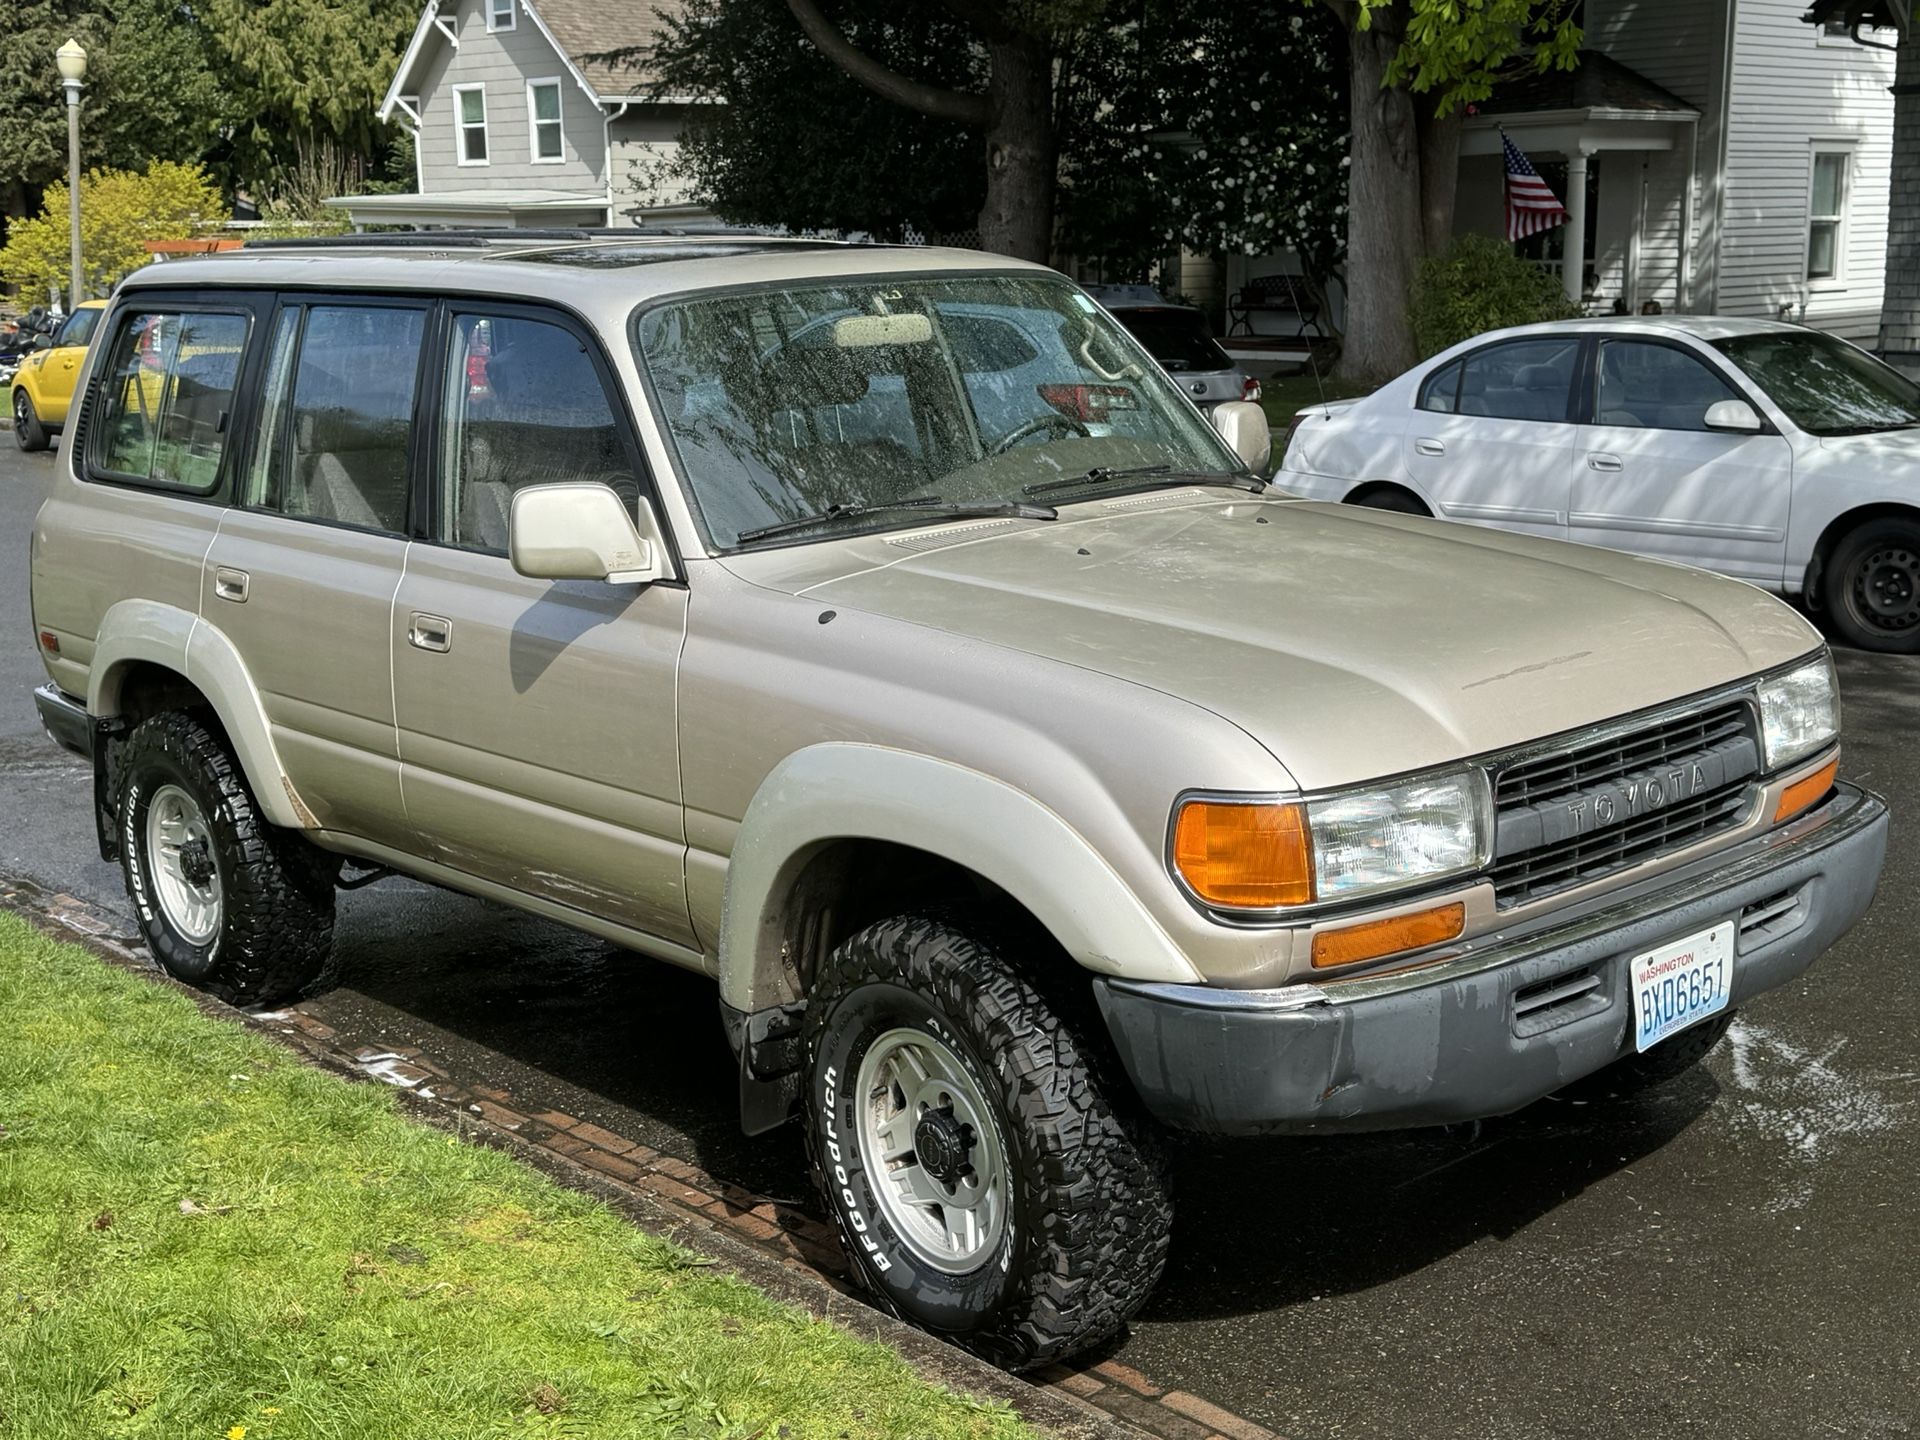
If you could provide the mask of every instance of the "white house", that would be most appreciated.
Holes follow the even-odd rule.
[[[414,193],[336,197],[325,203],[346,211],[354,224],[479,227],[610,226],[710,219],[680,191],[658,183],[658,169],[676,153],[688,106],[651,97],[649,77],[633,66],[615,66],[597,57],[658,39],[675,0],[428,0],[378,113],[409,127],[415,139],[418,187]]]

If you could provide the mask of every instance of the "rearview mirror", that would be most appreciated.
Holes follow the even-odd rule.
[[[1211,414],[1211,421],[1216,430],[1248,468],[1264,477],[1271,457],[1271,429],[1263,409],[1256,404],[1242,401],[1230,401],[1216,406]]]
[[[561,483],[522,488],[513,494],[509,526],[509,557],[516,572],[529,578],[603,580],[613,583],[647,583],[661,577],[654,544],[641,535],[625,505],[611,487],[598,483]]]
[[[1763,429],[1763,422],[1749,403],[1743,400],[1734,399],[1716,402],[1707,408],[1703,421],[1706,428],[1710,430],[1757,433]]]
[[[924,344],[932,340],[932,323],[926,314],[908,312],[899,314],[865,315],[846,317],[835,322],[832,332],[834,345],[841,349]]]

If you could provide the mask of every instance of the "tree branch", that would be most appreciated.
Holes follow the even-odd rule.
[[[906,77],[878,62],[849,42],[839,28],[822,13],[815,0],[786,0],[806,36],[828,59],[871,91],[892,102],[927,115],[983,128],[991,117],[988,102],[984,96],[946,89]]]

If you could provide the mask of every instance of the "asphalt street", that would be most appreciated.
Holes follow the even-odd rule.
[[[1608,1106],[1551,1101],[1483,1126],[1336,1140],[1176,1144],[1181,1209],[1170,1272],[1115,1355],[1167,1387],[1180,1386],[1298,1440],[1326,1437],[1882,1437],[1920,1434],[1920,973],[1909,938],[1920,923],[1920,845],[1907,818],[1920,812],[1920,661],[1842,652],[1847,774],[1887,795],[1896,810],[1893,849],[1874,911],[1801,982],[1751,1005],[1703,1069],[1653,1096]],[[792,1130],[752,1143],[738,1136],[731,1066],[708,983],[500,907],[393,880],[342,898],[343,986],[322,1003],[362,1032],[465,1057],[515,1092],[609,1126],[763,1194],[792,1197],[804,1188],[798,1141]],[[55,462],[0,449],[0,868],[125,912],[118,870],[99,861],[91,839],[85,770],[43,738],[28,693],[42,679],[28,623],[27,533]]]

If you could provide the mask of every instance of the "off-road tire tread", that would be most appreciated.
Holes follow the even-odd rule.
[[[234,755],[216,730],[195,712],[171,711],[144,719],[116,749],[110,764],[115,783],[114,813],[123,830],[127,822],[129,782],[147,756],[168,756],[201,789],[211,832],[222,862],[223,928],[215,969],[193,984],[235,1005],[277,1003],[329,988],[337,981],[339,962],[333,951],[336,862],[300,835],[270,824],[260,812]],[[166,967],[171,934],[157,925],[144,927],[155,956]]]
[[[991,1095],[1025,1134],[1011,1136],[1010,1166],[1025,1189],[1025,1207],[1041,1248],[1039,1261],[1017,1276],[1011,1297],[991,1326],[947,1338],[1008,1369],[1028,1369],[1066,1358],[1114,1337],[1149,1296],[1166,1266],[1173,1210],[1166,1159],[1151,1121],[1124,1104],[1129,1092],[1105,1083],[1106,1061],[1097,1049],[1082,1043],[988,935],[935,915],[911,915],[880,922],[852,936],[832,953],[817,977],[809,1000],[806,1030],[809,1073],[835,1000],[868,983],[896,983],[936,1005],[983,1058],[1013,1057],[1008,1075],[990,1070]],[[829,1192],[814,1125],[806,1125],[809,1162],[817,1185]],[[828,1204],[857,1274],[861,1256],[838,1205]],[[900,1313],[877,1289],[881,1304]]]

